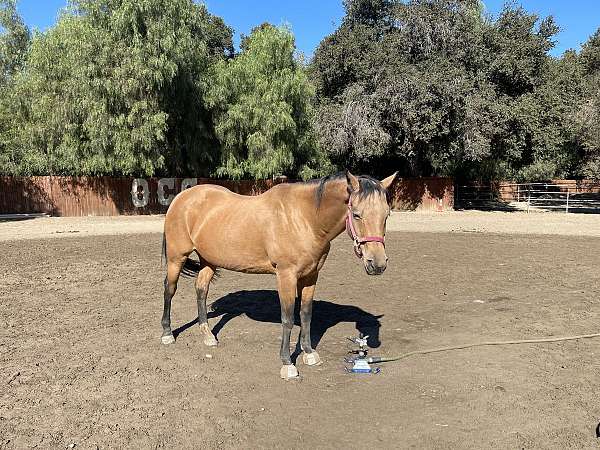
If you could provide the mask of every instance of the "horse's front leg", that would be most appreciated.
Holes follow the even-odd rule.
[[[301,318],[301,347],[304,352],[303,357],[303,362],[307,365],[313,366],[322,364],[322,360],[316,351],[313,350],[311,342],[311,324],[313,300],[318,274],[315,272],[314,274],[302,279],[298,283],[298,294],[301,299],[300,320]]]
[[[292,363],[290,349],[290,337],[294,322],[294,309],[297,285],[297,279],[295,275],[290,272],[277,272],[278,290],[281,309],[282,338],[280,354],[283,365],[281,369],[280,374],[283,379],[292,379],[298,377],[298,372],[296,368]]]

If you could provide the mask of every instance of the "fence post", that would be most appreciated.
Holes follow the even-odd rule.
[[[570,190],[571,189],[567,188],[567,192],[566,209],[566,210],[567,215],[569,211],[569,204]]]
[[[531,190],[529,186],[528,189],[527,206],[527,213],[531,212],[530,211],[530,206],[531,194]]]

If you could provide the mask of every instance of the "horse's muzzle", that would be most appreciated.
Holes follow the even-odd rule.
[[[384,273],[387,267],[387,264],[381,265],[375,265],[373,261],[373,260],[369,259],[365,260],[365,269],[368,275],[380,275]]]

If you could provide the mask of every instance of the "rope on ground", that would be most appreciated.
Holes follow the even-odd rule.
[[[545,343],[587,339],[600,337],[600,333],[571,336],[551,338],[532,339],[504,341],[491,341],[467,344],[452,346],[434,348],[432,349],[412,351],[395,357],[368,357],[368,363],[379,363],[396,361],[416,355],[422,355],[441,352],[484,346],[516,345],[525,344]]]

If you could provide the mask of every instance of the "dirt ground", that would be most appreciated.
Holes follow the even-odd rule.
[[[600,220],[598,215],[583,214],[507,212],[457,211],[450,211],[442,213],[410,212],[393,212],[387,224],[388,231],[454,233],[534,234],[539,235],[600,236]],[[0,241],[23,239],[53,238],[152,233],[162,232],[164,215],[149,216],[85,217],[46,217],[27,220],[7,220],[0,216]]]
[[[592,333],[600,331],[600,241],[596,237],[482,233],[492,225],[445,224],[453,233],[388,232],[389,269],[382,277],[368,277],[354,256],[346,235],[337,239],[318,283],[313,322],[313,341],[326,364],[315,368],[298,365],[302,379],[291,383],[279,379],[279,316],[274,277],[225,272],[210,289],[209,302],[214,302],[210,321],[221,343],[215,350],[203,347],[195,321],[196,312],[192,280],[183,279],[174,301],[173,324],[180,329],[175,346],[161,346],[162,278],[159,233],[94,236],[70,232],[65,239],[15,239],[0,225],[0,368],[0,448],[473,448],[589,448],[599,445],[594,431],[600,419],[600,339],[549,344],[479,348],[415,357],[382,366],[379,375],[347,375],[341,362],[348,349],[345,337],[357,335],[358,329],[371,335],[372,355],[389,356],[413,350],[469,342]],[[43,219],[9,223],[26,229]]]

